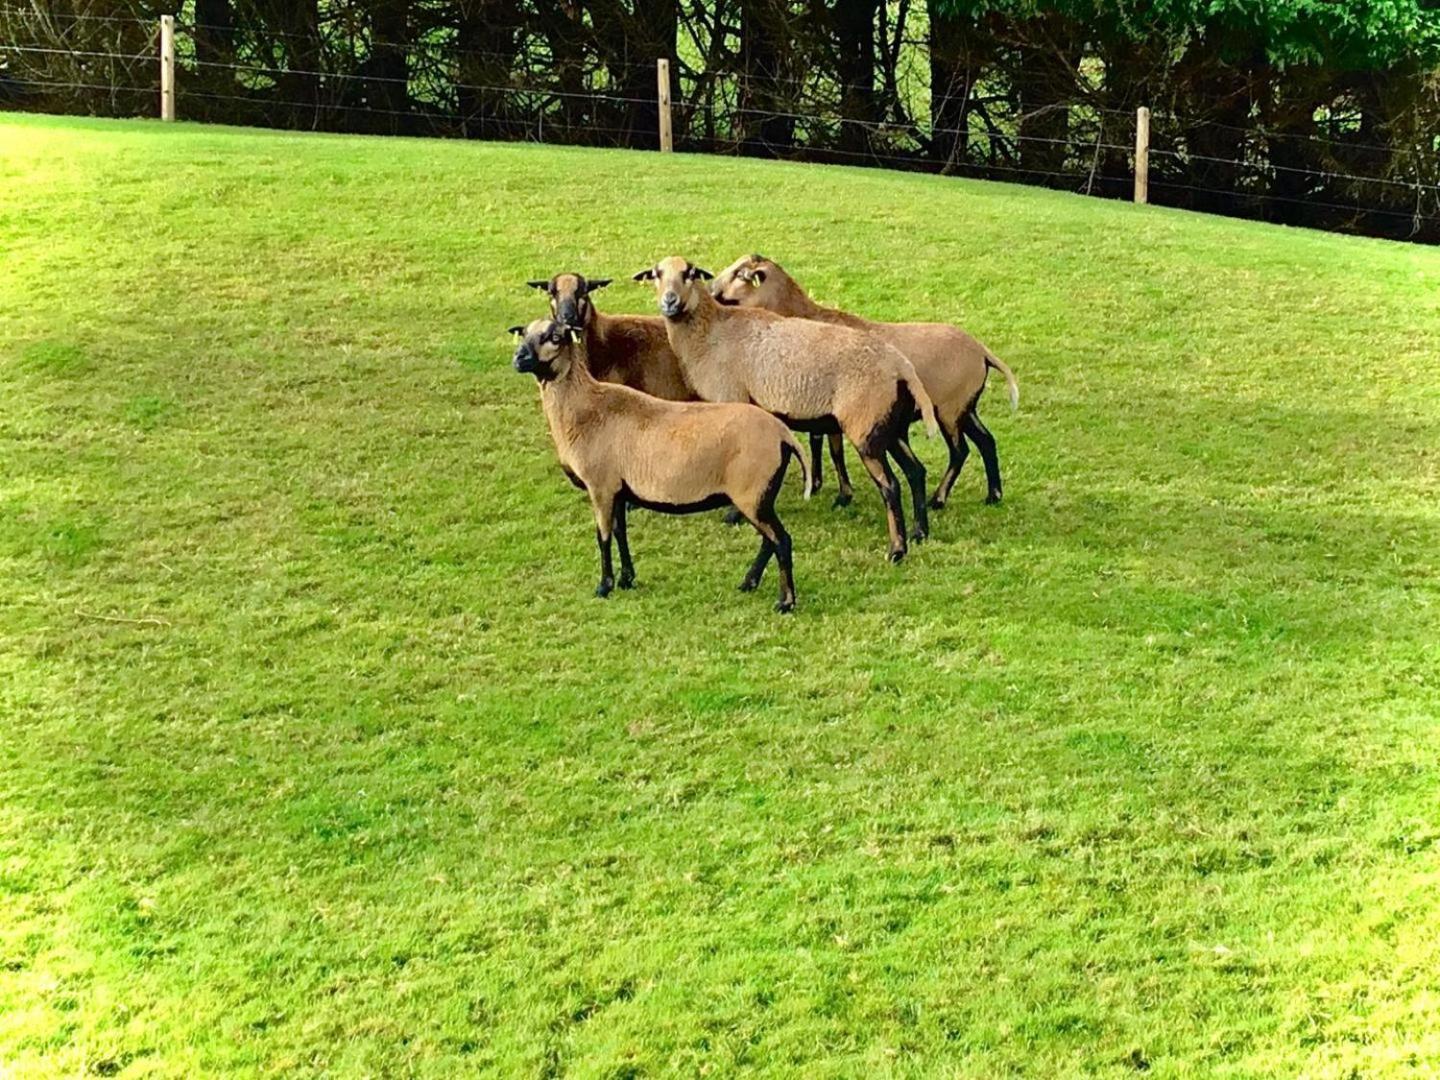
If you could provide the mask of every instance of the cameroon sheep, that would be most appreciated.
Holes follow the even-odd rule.
[[[802,430],[827,430],[837,426],[855,447],[885,501],[890,539],[890,559],[898,563],[907,551],[903,509],[887,453],[894,455],[910,483],[917,518],[912,539],[921,540],[928,534],[924,466],[903,438],[918,406],[931,433],[937,427],[933,405],[919,377],[906,357],[875,335],[801,319],[786,318],[758,308],[721,307],[700,280],[713,277],[680,257],[671,257],[633,276],[636,281],[653,280],[669,339],[688,384],[705,400],[750,402],[781,417],[789,426]]]
[[[595,380],[588,369],[583,332],[548,319],[511,330],[523,336],[512,360],[516,371],[533,374],[539,383],[541,403],[563,469],[572,482],[587,492],[594,515],[602,572],[596,595],[605,598],[615,586],[611,555],[611,535],[618,541],[621,566],[619,588],[630,589],[635,581],[626,528],[626,509],[631,504],[668,513],[689,513],[731,503],[761,534],[760,550],[740,586],[744,592],[757,588],[772,555],[779,564],[780,588],[776,610],[787,613],[795,607],[791,539],[773,507],[792,454],[800,461],[807,499],[810,494],[810,480],[802,447],[785,425],[764,411],[749,405],[668,402],[626,387]]]
[[[659,398],[675,401],[692,401],[697,399],[685,381],[668,340],[663,321],[659,316],[629,315],[605,315],[594,307],[590,294],[610,283],[611,279],[588,280],[580,274],[561,273],[546,281],[528,281],[529,286],[546,292],[550,299],[552,317],[563,325],[585,330],[588,367],[595,379],[627,386]]]
[[[966,436],[976,445],[984,462],[988,489],[987,502],[997,503],[1003,494],[995,439],[977,415],[978,400],[985,387],[989,367],[1001,372],[1008,385],[1012,407],[1018,406],[1018,383],[1010,368],[973,337],[953,325],[933,323],[880,323],[815,303],[786,271],[773,261],[757,254],[742,257],[713,280],[712,293],[722,304],[759,307],[781,314],[876,332],[908,357],[934,402],[939,425],[949,452],[949,463],[929,505],[933,508],[943,508],[969,452]],[[840,501],[845,501],[850,486],[843,459],[843,445],[832,435],[831,452],[841,487]],[[818,436],[812,436],[812,473],[820,485],[820,450]]]

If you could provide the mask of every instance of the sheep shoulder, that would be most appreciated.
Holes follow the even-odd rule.
[[[587,334],[587,351],[592,374],[599,380],[618,384],[669,400],[691,400],[695,396],[685,379],[669,342],[663,319],[658,316],[636,315],[610,315],[594,312]]]

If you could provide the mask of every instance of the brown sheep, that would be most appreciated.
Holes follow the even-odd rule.
[[[749,405],[668,402],[629,388],[595,380],[588,369],[584,337],[578,329],[550,320],[538,320],[511,330],[523,336],[514,354],[514,369],[537,377],[542,407],[563,469],[572,482],[587,492],[594,515],[602,572],[596,596],[607,597],[615,585],[628,590],[635,581],[626,528],[626,510],[631,504],[667,513],[688,513],[733,504],[761,535],[760,550],[740,586],[743,591],[755,590],[772,555],[778,562],[781,582],[777,610],[786,613],[795,607],[791,539],[773,507],[792,454],[800,461],[807,499],[811,491],[803,448],[784,424],[764,411]],[[618,582],[614,579],[611,556],[611,535],[618,541],[621,569]]]
[[[990,367],[1000,372],[1007,381],[1012,408],[1018,406],[1018,384],[1012,370],[977,340],[955,326],[936,323],[880,323],[815,303],[794,279],[775,262],[758,254],[742,257],[713,280],[712,292],[722,304],[759,307],[785,315],[875,331],[906,355],[915,368],[935,404],[939,424],[949,451],[949,463],[929,505],[937,509],[944,506],[969,452],[967,436],[981,453],[987,477],[987,502],[996,503],[1002,498],[1001,476],[994,438],[978,416],[977,407]],[[831,452],[841,487],[840,501],[848,501],[849,481],[844,464],[842,443],[832,435]],[[812,472],[820,483],[820,449],[818,437],[812,435]]]
[[[921,540],[928,534],[924,467],[903,437],[918,407],[932,433],[937,423],[930,398],[909,360],[876,335],[802,319],[786,318],[758,308],[721,307],[701,282],[713,276],[676,256],[634,275],[635,280],[653,280],[669,339],[687,382],[703,400],[750,402],[783,418],[790,426],[803,430],[831,430],[836,426],[855,447],[885,501],[892,562],[903,558],[907,549],[903,509],[887,453],[895,456],[910,484],[917,519],[912,539]]]
[[[552,316],[563,325],[585,330],[587,355],[591,373],[596,379],[627,386],[659,398],[675,401],[693,401],[698,399],[686,383],[665,331],[663,319],[657,316],[603,314],[594,307],[590,294],[610,284],[610,279],[587,280],[582,274],[561,273],[546,281],[528,281],[529,286],[546,292],[550,299]]]

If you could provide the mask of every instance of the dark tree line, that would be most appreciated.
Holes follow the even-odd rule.
[[[684,149],[915,168],[1034,182],[1116,196],[1129,194],[1135,107],[1153,108],[1152,201],[1291,222],[1440,241],[1440,6],[1427,0],[651,0],[188,0],[174,8],[131,0],[32,0],[30,7],[0,7],[0,102],[10,107],[116,115],[155,114],[155,22],[168,9],[178,20],[180,113],[190,119],[336,130],[575,142],[647,148],[657,144],[656,58],[670,59],[677,143]]]

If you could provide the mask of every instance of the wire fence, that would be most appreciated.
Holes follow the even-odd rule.
[[[660,109],[653,62],[559,56],[530,40],[507,53],[444,41],[394,43],[374,34],[325,38],[267,30],[264,39],[244,36],[234,28],[192,21],[176,23],[175,112],[184,120],[319,130],[536,141],[644,149],[657,147]],[[1037,184],[1101,197],[1128,198],[1134,189],[1135,113],[1082,100],[1059,102],[1026,113],[967,91],[960,110],[936,102],[929,86],[852,84],[816,77],[722,70],[675,63],[670,108],[676,150],[902,169]],[[1412,143],[1383,143],[1356,132],[1280,131],[1154,112],[1148,160],[1150,201],[1194,209],[1440,243],[1440,159],[1434,135],[1420,132]],[[0,107],[124,116],[157,116],[161,82],[158,21],[122,16],[0,8]],[[864,115],[846,114],[860,100]]]

